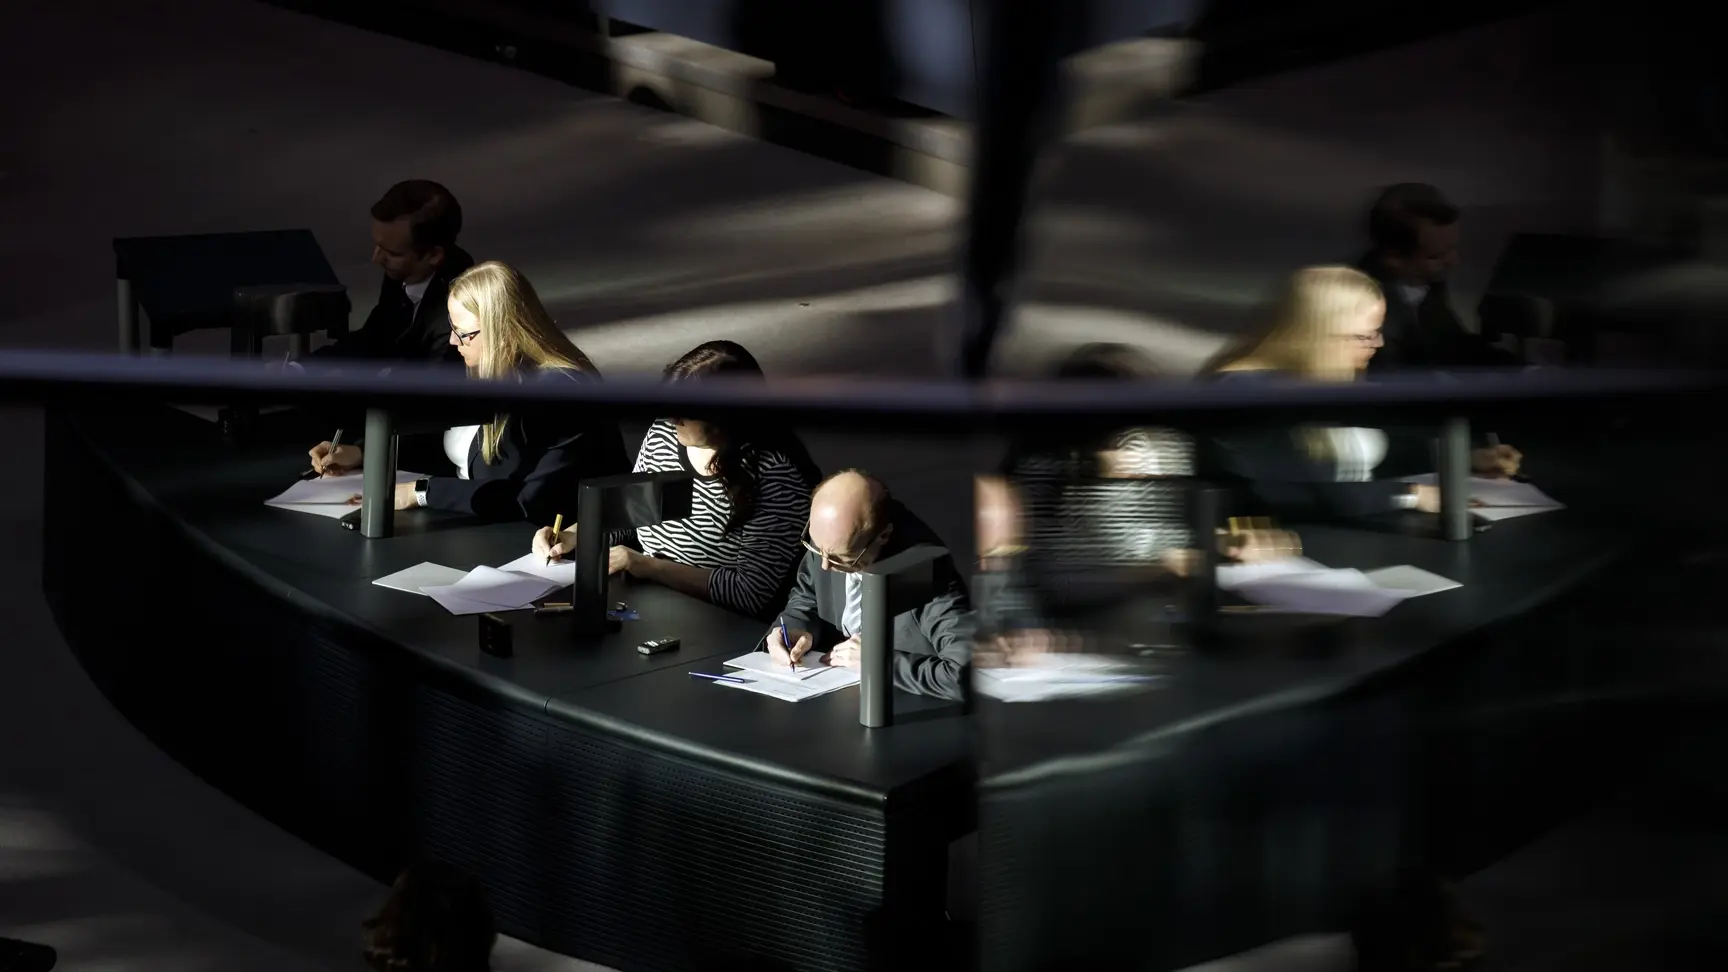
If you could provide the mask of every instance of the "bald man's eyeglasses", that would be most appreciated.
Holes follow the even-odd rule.
[[[857,554],[843,557],[820,549],[813,542],[807,525],[801,537],[802,545],[809,551],[818,556],[824,569],[840,572],[855,572],[862,568],[874,550],[886,534],[886,527],[878,530]]]

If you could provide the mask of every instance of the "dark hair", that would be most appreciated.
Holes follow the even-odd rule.
[[[724,441],[715,458],[717,476],[731,507],[729,517],[723,529],[727,535],[748,521],[756,510],[758,486],[753,462],[764,452],[774,451],[782,454],[798,468],[807,482],[816,478],[815,465],[796,436],[783,427],[760,425],[745,426],[711,423],[721,430]],[[747,350],[735,342],[718,340],[699,345],[669,365],[664,372],[664,380],[670,383],[724,375],[761,379],[765,376],[760,365]]]
[[[408,180],[394,185],[371,207],[371,217],[381,222],[391,222],[404,218],[408,219],[413,244],[418,252],[423,254],[435,247],[452,248],[462,228],[462,210],[454,196],[443,185],[427,180]]]
[[[1153,377],[1155,370],[1148,356],[1136,348],[1116,343],[1091,343],[1078,348],[1056,368],[1054,377],[1059,380],[1129,380]]]
[[[483,885],[475,878],[445,863],[423,862],[411,866],[399,876],[379,913],[364,923],[364,958],[374,972],[487,972],[496,935],[493,916]]]
[[[1417,183],[1403,183],[1384,188],[1369,211],[1368,228],[1370,239],[1376,250],[1399,254],[1408,253],[1417,247],[1423,222],[1445,227],[1455,224],[1460,218],[1460,210],[1446,199],[1438,189],[1430,185]]]

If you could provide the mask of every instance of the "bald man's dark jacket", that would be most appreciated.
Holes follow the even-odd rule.
[[[935,562],[936,593],[928,603],[893,618],[894,646],[893,668],[895,687],[915,694],[955,700],[963,699],[969,681],[975,619],[965,583],[950,556]],[[788,628],[812,632],[815,650],[825,651],[846,639],[840,627],[846,603],[846,573],[823,569],[820,556],[807,552],[801,563],[782,617]],[[894,529],[879,555],[882,560],[919,545],[945,546],[932,530],[902,505],[890,499],[888,519]]]

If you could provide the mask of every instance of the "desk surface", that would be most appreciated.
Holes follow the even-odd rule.
[[[128,414],[86,418],[80,425],[115,465],[235,569],[307,612],[364,629],[479,685],[560,718],[601,723],[643,742],[733,763],[854,798],[872,798],[967,759],[969,738],[959,707],[897,693],[896,709],[907,716],[893,727],[869,731],[858,724],[857,690],[845,690],[795,705],[689,678],[688,671],[720,672],[725,660],[751,650],[763,632],[762,624],[656,585],[631,583],[618,592],[642,617],[599,641],[579,641],[568,619],[513,611],[515,657],[501,660],[478,652],[478,619],[452,616],[430,599],[374,585],[371,580],[426,561],[462,569],[507,563],[526,551],[533,529],[526,523],[478,525],[427,510],[398,513],[396,537],[370,541],[326,518],[263,506],[304,470],[305,457],[289,450],[268,453],[221,451],[214,428],[193,417],[170,410],[140,409]],[[657,637],[679,637],[683,647],[671,654],[642,656],[634,646]]]
[[[154,322],[172,323],[192,319],[213,320],[227,317],[233,302],[233,291],[241,287],[295,284],[336,285],[340,283],[312,232],[306,229],[251,232],[127,238],[113,239],[117,278],[131,281],[137,301]]]

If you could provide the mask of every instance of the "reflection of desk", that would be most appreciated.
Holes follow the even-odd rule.
[[[144,347],[167,351],[175,336],[195,330],[230,327],[236,288],[295,284],[337,286],[338,280],[311,231],[306,229],[114,239],[121,353],[136,353]],[[149,334],[140,334],[138,311],[145,313]]]
[[[1607,765],[1622,766],[1640,734],[1606,720],[1571,736],[1553,729],[1576,724],[1544,707],[1516,707],[1533,693],[1565,694],[1608,681],[1599,658],[1566,659],[1565,610],[1542,611],[1631,551],[1631,532],[1592,522],[1582,508],[1505,522],[1467,544],[1340,528],[1302,528],[1305,553],[1326,565],[1370,569],[1407,563],[1463,583],[1463,588],[1413,599],[1379,619],[1312,620],[1262,615],[1224,616],[1222,645],[1206,654],[1168,653],[1162,686],[1134,696],[1025,704],[979,703],[982,940],[986,967],[1012,969],[1079,967],[1081,956],[1099,967],[1179,968],[1295,934],[1343,928],[1338,908],[1409,855],[1444,849],[1447,864],[1494,854],[1541,822],[1560,820],[1579,776],[1560,779],[1540,807],[1529,799],[1549,784],[1541,754],[1555,745],[1582,746]],[[1553,643],[1561,663],[1533,662],[1525,647]]]
[[[764,625],[653,585],[632,585],[622,595],[642,616],[618,634],[581,644],[566,619],[514,613],[513,659],[480,655],[476,619],[452,617],[429,599],[379,587],[369,581],[426,560],[458,568],[509,562],[526,550],[532,527],[521,523],[480,526],[422,509],[400,513],[394,538],[368,541],[319,518],[261,506],[305,465],[298,448],[274,454],[219,452],[209,427],[164,408],[129,415],[51,418],[46,591],[69,645],[109,700],[167,753],[265,817],[382,880],[413,854],[433,855],[473,871],[489,885],[503,932],[618,969],[692,969],[722,950],[781,959],[794,969],[855,969],[864,966],[866,916],[891,906],[912,921],[941,915],[947,844],[971,826],[967,722],[910,696],[896,703],[907,716],[892,729],[860,729],[856,693],[847,691],[793,705],[695,680],[686,671],[714,672],[758,641]],[[88,588],[81,526],[93,508],[122,517],[148,564],[114,596]],[[643,657],[634,646],[653,637],[680,637],[680,652]]]

